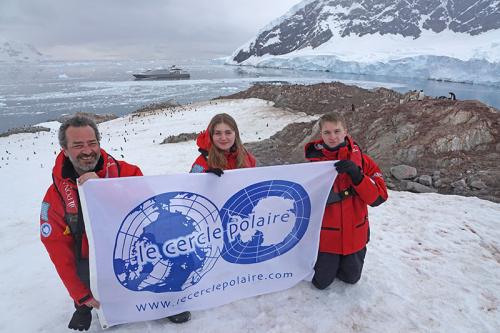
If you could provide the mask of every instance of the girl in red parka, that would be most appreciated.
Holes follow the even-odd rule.
[[[320,236],[320,243],[318,256],[315,266],[315,272],[312,282],[319,290],[328,287],[337,278],[347,283],[354,284],[360,279],[366,253],[366,245],[369,239],[368,205],[377,206],[387,200],[387,190],[380,170],[376,163],[368,156],[362,153],[359,147],[348,134],[345,120],[340,114],[330,113],[322,116],[319,121],[321,140],[308,143],[305,147],[305,156],[307,160],[312,161],[339,160],[335,165],[338,174],[328,198],[323,218]]]
[[[200,154],[193,164],[190,173],[213,173],[220,177],[223,173],[223,170],[227,170],[241,168],[256,167],[256,161],[254,157],[242,144],[237,125],[234,119],[229,115],[225,113],[221,113],[214,116],[211,120],[206,130],[200,133],[197,139]]]

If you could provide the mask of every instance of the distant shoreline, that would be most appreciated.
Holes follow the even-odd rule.
[[[29,124],[21,126],[12,127],[0,133],[0,138],[14,134],[23,133],[32,133],[38,131],[43,127],[37,125],[44,122],[57,121],[61,122],[61,120],[77,113],[86,115],[95,119],[98,123],[136,113],[144,111],[158,110],[163,108],[174,107],[191,104],[191,102],[185,103],[180,103],[172,98],[166,99],[168,100],[145,104],[133,110],[119,115],[112,113],[104,114],[78,111],[70,114],[65,114],[60,116],[56,119],[52,118],[32,124]],[[284,80],[277,80],[275,81],[254,82],[253,85],[238,93],[244,93],[249,90],[254,86],[293,85],[298,85]],[[211,100],[228,98],[227,97],[233,94],[221,95],[200,102],[207,102]],[[299,86],[310,86],[314,84],[299,84]],[[463,84],[473,85],[477,86],[479,84],[465,83],[459,83]],[[394,92],[395,93],[401,93],[396,90],[385,88]],[[428,79],[431,81],[444,82],[449,82],[445,81]],[[491,106],[493,108],[500,112],[500,108],[498,108]],[[351,85],[354,87],[361,88],[356,85]],[[435,98],[439,96],[430,96]]]
[[[500,108],[500,87],[466,83],[456,83],[445,80],[440,81],[432,79],[423,80],[388,76],[340,74],[324,71],[264,68],[255,67],[248,65],[225,65],[193,61],[179,64],[193,73],[193,79],[188,82],[137,82],[131,79],[131,73],[139,68],[152,65],[148,62],[131,61],[127,62],[108,61],[68,63],[50,61],[38,66],[1,67],[6,71],[1,79],[7,84],[0,85],[0,132],[6,132],[12,129],[35,125],[68,113],[83,112],[101,114],[125,115],[150,104],[161,103],[173,99],[182,104],[193,102],[206,101],[218,96],[227,95],[250,88],[253,84],[263,84],[274,82],[307,85],[325,82],[340,82],[365,88],[385,87],[401,93],[423,89],[426,95],[435,96],[447,96],[451,90],[461,100],[479,100],[498,109]],[[39,74],[32,79],[33,68]]]

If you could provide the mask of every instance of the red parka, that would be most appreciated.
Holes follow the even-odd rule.
[[[361,182],[357,185],[353,184],[348,174],[339,174],[334,183],[333,188],[335,192],[340,193],[350,189],[352,194],[347,196],[343,200],[329,204],[325,208],[320,236],[320,246],[319,251],[323,252],[346,255],[354,253],[364,248],[369,239],[368,205],[377,206],[387,200],[387,189],[380,170],[376,163],[368,156],[361,153],[360,149],[348,135],[344,145],[333,151],[326,149],[323,141],[309,142],[305,147],[305,155],[307,160],[312,161],[341,160],[351,160],[359,166],[364,176]]]
[[[90,291],[80,279],[77,273],[77,263],[75,243],[67,221],[68,217],[82,218],[80,204],[75,177],[76,173],[69,160],[62,151],[57,156],[53,172],[53,183],[47,191],[42,203],[40,218],[41,239],[60,277],[71,297],[76,303],[90,295]],[[117,161],[101,149],[101,157],[96,168],[97,175],[102,178],[137,176],[142,176],[142,172],[137,166],[129,164],[123,161]],[[81,259],[88,258],[89,253],[87,236],[84,231],[82,236],[81,251]]]
[[[198,135],[197,140],[197,145],[199,148],[200,154],[197,158],[192,165],[190,173],[204,173],[209,168],[207,159],[208,157],[208,152],[211,146],[211,141],[209,135],[209,131],[205,130]],[[226,166],[222,169],[226,170],[237,169],[237,161],[238,151],[231,151],[226,153],[225,154],[227,162]],[[246,151],[245,164],[244,168],[251,168],[256,166],[256,161],[254,156],[250,152]]]

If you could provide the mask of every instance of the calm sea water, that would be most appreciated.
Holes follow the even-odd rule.
[[[127,61],[49,62],[40,64],[10,65],[0,64],[0,133],[10,128],[33,124],[57,118],[61,115],[81,111],[101,114],[110,113],[121,115],[129,113],[144,105],[174,99],[180,103],[196,102],[234,93],[246,89],[256,82],[273,81],[308,84],[338,81],[367,88],[386,87],[402,92],[415,89],[423,89],[426,94],[434,96],[447,95],[452,90],[459,99],[476,99],[500,109],[500,88],[485,86],[379,76],[351,75],[320,72],[268,69],[229,66],[194,60],[166,61]],[[135,81],[132,73],[154,68],[166,67],[175,64],[191,72],[191,80],[165,81]]]

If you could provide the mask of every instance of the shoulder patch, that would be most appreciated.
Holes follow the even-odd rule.
[[[50,205],[49,203],[44,201],[45,202],[42,202],[40,217],[42,220],[47,222],[48,220],[48,211],[50,207]]]
[[[315,144],[314,145],[314,149],[319,150],[325,149],[324,148],[324,146],[322,144],[318,143],[317,143]]]
[[[191,173],[202,173],[204,172],[204,168],[200,165],[198,164],[194,164],[190,172]]]
[[[41,236],[47,238],[45,237],[49,237],[52,231],[52,228],[50,224],[46,222],[42,224],[41,223],[40,230]]]

